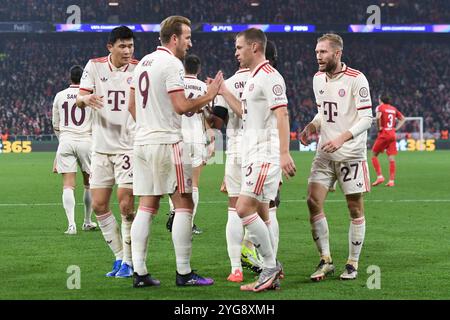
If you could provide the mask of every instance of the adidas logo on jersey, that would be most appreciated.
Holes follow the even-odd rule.
[[[247,181],[246,184],[248,186],[252,186],[254,183],[250,181]]]
[[[323,94],[324,92],[324,90],[320,90],[319,93],[319,94]]]
[[[105,77],[101,77],[100,80],[103,82],[105,82],[109,79]]]
[[[360,182],[355,185],[360,188],[363,186],[363,185],[364,184]]]
[[[357,246],[361,245],[361,242],[356,241],[351,243],[354,245]]]

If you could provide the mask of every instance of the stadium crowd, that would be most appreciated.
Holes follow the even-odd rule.
[[[393,98],[393,104],[407,116],[422,116],[424,120],[424,131],[438,138],[440,131],[450,128],[450,97],[448,90],[450,67],[446,62],[450,60],[450,53],[447,43],[440,38],[428,38],[413,36],[374,36],[363,38],[357,35],[344,35],[345,44],[343,61],[353,68],[358,69],[365,73],[371,86],[372,100],[374,108],[378,103],[378,96],[383,92],[389,93]],[[28,35],[20,37],[3,37],[0,41],[0,66],[3,71],[0,80],[3,93],[0,97],[0,131],[7,132],[11,135],[33,135],[52,134],[51,117],[51,106],[55,94],[68,86],[68,69],[75,64],[85,65],[89,58],[104,56],[108,53],[105,47],[106,34],[83,34],[70,37],[63,35]],[[317,34],[291,36],[269,34],[269,38],[277,43],[278,51],[278,69],[286,80],[291,122],[291,132],[300,132],[316,113],[316,109],[312,89],[312,78],[317,69],[314,52]],[[231,76],[236,69],[236,62],[234,58],[234,39],[232,35],[195,34],[192,52],[200,56],[204,62],[200,78],[215,74],[218,69],[222,69],[227,77]],[[137,34],[135,58],[141,58],[159,44],[157,34]],[[418,131],[417,122],[408,122],[404,131]]]
[[[326,3],[319,1],[295,0],[280,0],[275,2],[266,0],[247,0],[243,1],[225,0],[198,0],[189,2],[174,0],[120,0],[116,1],[100,0],[63,0],[59,1],[47,0],[21,0],[9,2],[6,6],[0,6],[0,21],[33,21],[57,23],[64,23],[69,15],[66,11],[68,6],[75,4],[81,8],[81,19],[83,23],[116,22],[158,23],[170,15],[184,13],[196,22],[257,23],[305,23],[326,24],[365,24],[368,16],[366,12],[369,5],[380,5],[382,23],[394,24],[409,23],[448,23],[450,15],[448,8],[448,1],[444,0],[412,1],[404,0],[355,0],[342,2],[336,1],[330,1]],[[119,6],[109,6],[108,2],[118,2]]]

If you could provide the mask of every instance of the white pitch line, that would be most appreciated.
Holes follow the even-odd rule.
[[[378,199],[366,199],[363,201],[367,202],[402,203],[422,203],[420,202],[427,203],[446,203],[450,202],[450,199],[400,199],[396,200]],[[22,203],[0,203],[0,207],[19,206],[61,206],[63,203],[28,203],[30,204]],[[295,203],[306,202],[306,199],[288,199],[286,200],[282,199],[281,203]],[[201,201],[201,204],[224,204],[228,203],[228,201]],[[347,201],[343,200],[326,200],[326,202],[338,203]],[[76,205],[80,206],[84,205],[83,203],[79,203]],[[163,200],[162,203],[166,203],[168,202]],[[119,203],[114,203],[112,204],[116,205]]]

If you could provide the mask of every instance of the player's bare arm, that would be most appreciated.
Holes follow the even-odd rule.
[[[340,134],[337,138],[327,142],[322,145],[321,149],[325,152],[332,153],[336,151],[341,148],[344,143],[357,136],[361,134],[370,128],[372,124],[372,116],[362,116],[357,123],[348,130]]]
[[[242,118],[242,108],[241,101],[232,94],[224,84],[219,90],[219,94],[222,95],[225,100],[231,108],[236,115],[241,118]]]
[[[134,88],[130,88],[129,100],[129,104],[128,109],[133,119],[136,121],[136,113],[135,96],[135,90]]]
[[[321,148],[324,152],[331,153],[332,153],[336,151],[341,148],[344,143],[353,138],[353,134],[349,131],[345,131],[345,132],[341,134],[335,139],[327,142],[323,144]]]
[[[210,125],[206,120],[205,123],[206,134],[208,138],[209,143],[207,147],[207,158],[208,160],[214,156],[215,154],[215,133],[213,129],[212,129]]]
[[[92,94],[83,90],[80,90],[77,96],[76,102],[77,106],[81,108],[86,108],[84,107],[88,106],[94,109],[99,109],[103,108],[103,96],[99,96],[94,94]]]
[[[223,82],[223,75],[220,70],[208,86],[208,90],[206,94],[195,99],[187,99],[185,96],[184,91],[175,91],[170,94],[171,101],[174,107],[176,112],[181,115],[187,112],[197,112],[206,105],[214,99],[218,92],[220,87]]]
[[[399,117],[399,121],[395,129],[397,131],[403,126],[406,121],[406,118],[404,117],[400,118]]]
[[[296,171],[296,167],[294,162],[289,152],[289,115],[286,107],[282,107],[274,110],[277,120],[277,124],[279,136],[280,144],[280,165],[284,174],[287,178],[295,176]]]
[[[377,127],[378,131],[381,131],[382,130],[381,119],[382,114],[381,112],[377,112],[376,115]]]
[[[303,145],[309,145],[309,136],[312,134],[317,133],[320,127],[320,113],[317,113],[313,120],[304,128],[300,134],[300,140]]]

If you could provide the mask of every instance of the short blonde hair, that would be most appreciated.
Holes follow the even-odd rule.
[[[325,41],[326,40],[330,41],[330,42],[333,47],[342,51],[343,49],[343,41],[342,37],[336,34],[330,33],[328,33],[323,35],[317,39],[317,42]]]
[[[170,38],[174,33],[178,38],[182,33],[182,24],[186,25],[190,27],[191,26],[191,22],[188,18],[181,16],[169,16],[161,22],[160,27],[160,39],[162,44],[166,44],[170,42]]]

